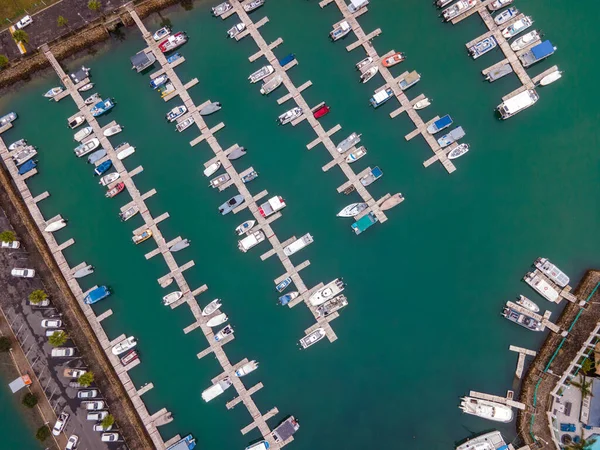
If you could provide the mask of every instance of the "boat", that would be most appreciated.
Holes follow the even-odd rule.
[[[260,89],[260,93],[264,95],[267,95],[272,92],[276,89],[281,85],[283,81],[283,77],[280,75],[276,75],[276,76],[272,78],[268,81],[263,83],[262,87]]]
[[[462,14],[468,11],[474,7],[479,3],[478,0],[459,0],[458,2],[447,8],[443,10],[442,15],[445,22],[450,21]]]
[[[361,70],[364,67],[372,63],[373,62],[373,58],[369,56],[367,56],[367,57],[355,64],[355,66],[357,70]]]
[[[137,245],[151,238],[153,234],[151,230],[147,229],[145,230],[139,234],[132,236],[132,239],[133,243]]]
[[[274,196],[259,206],[258,211],[262,217],[266,218],[286,207],[286,204],[284,200],[281,196]]]
[[[306,233],[306,234],[297,239],[293,242],[285,247],[284,247],[283,251],[285,255],[289,257],[314,241],[313,237],[310,233]]]
[[[8,146],[8,150],[10,151],[15,150],[18,148],[27,146],[27,140],[25,139],[21,139],[12,143]]]
[[[519,59],[524,67],[527,68],[538,62],[543,60],[552,55],[556,51],[556,47],[548,40],[543,42],[532,47],[527,51],[519,56]]]
[[[270,448],[270,444],[266,440],[261,440],[261,441],[254,443],[244,449],[246,450],[267,450]]]
[[[213,188],[216,188],[225,183],[231,179],[230,175],[227,173],[225,173],[210,180],[209,186]]]
[[[176,125],[176,129],[179,133],[190,127],[195,121],[195,119],[191,116],[180,122]]]
[[[426,108],[426,107],[431,105],[431,102],[429,98],[425,98],[417,102],[413,105],[413,109],[418,110],[420,110]]]
[[[174,50],[185,44],[187,42],[188,38],[185,32],[179,32],[170,36],[159,44],[158,47],[162,53],[166,53]]]
[[[356,190],[356,189],[354,185],[351,185],[344,189],[343,193],[344,195],[348,195]]]
[[[240,236],[246,233],[252,229],[256,223],[256,221],[254,220],[249,220],[244,222],[237,227],[236,227],[235,231],[238,236]]]
[[[286,66],[288,64],[296,59],[295,54],[293,53],[291,53],[279,60],[279,64],[282,68]]]
[[[504,307],[502,313],[502,315],[507,319],[519,325],[532,331],[543,331],[543,326],[541,322],[523,313],[517,311],[509,307]]]
[[[155,90],[167,83],[167,81],[169,81],[168,75],[167,74],[163,74],[151,79],[151,80],[149,84],[152,89]]]
[[[112,167],[112,161],[109,159],[95,167],[94,172],[95,175],[100,176]]]
[[[95,103],[101,99],[99,93],[95,93],[91,95],[84,100],[85,105],[91,105]]]
[[[226,322],[228,319],[227,315],[225,313],[221,313],[216,316],[213,317],[206,322],[206,326],[210,327],[214,327],[222,324]]]
[[[213,102],[206,106],[205,106],[199,110],[199,114],[202,116],[207,116],[221,109],[221,103],[217,102]]]
[[[383,66],[388,68],[393,66],[404,61],[405,57],[404,53],[400,52],[398,52],[391,55],[383,60],[382,63]]]
[[[93,304],[111,295],[110,290],[105,286],[99,286],[88,293],[84,298],[84,303],[90,305],[88,304]]]
[[[103,186],[107,186],[118,179],[119,179],[120,175],[118,172],[113,172],[100,178],[99,183],[99,184]]]
[[[293,300],[299,296],[299,294],[297,291],[295,291],[283,295],[278,298],[278,302],[283,306],[287,305],[289,302]]]
[[[122,340],[118,343],[112,347],[111,352],[113,355],[117,356],[128,351],[137,345],[136,337],[131,336]]]
[[[232,385],[231,380],[230,382],[229,377],[225,377],[225,378],[217,382],[217,383],[206,389],[202,393],[202,397],[205,402],[208,402],[221,394]]]
[[[562,72],[557,70],[556,70],[542,78],[539,84],[542,86],[546,86],[556,81],[562,77]]]
[[[245,200],[244,196],[240,194],[239,194],[231,198],[230,198],[230,199],[219,207],[219,211],[221,215],[225,215],[229,213],[236,207],[242,204]]]
[[[452,160],[457,158],[463,155],[469,151],[469,144],[463,143],[457,146],[448,153],[448,159]]]
[[[227,325],[213,336],[216,342],[221,341],[227,337],[228,336],[234,333],[234,331],[231,325]]]
[[[492,11],[498,10],[506,6],[510,5],[513,1],[514,0],[496,0],[490,5],[488,5],[488,8]]]
[[[519,12],[519,10],[515,7],[510,7],[494,17],[494,22],[499,26],[505,23],[511,19],[515,17],[516,17]]]
[[[391,98],[394,96],[392,88],[388,88],[377,92],[371,97],[370,101],[371,107],[372,105],[375,109],[376,108],[380,106],[386,102]]]
[[[233,38],[243,31],[244,31],[246,27],[245,23],[241,22],[231,27],[227,32],[227,33],[230,38]]]
[[[550,262],[547,258],[539,258],[534,262],[535,267],[548,277],[551,281],[555,283],[559,286],[563,288],[567,286],[570,280],[568,276],[561,270],[556,266]]]
[[[37,167],[37,162],[33,160],[29,160],[19,167],[18,172],[19,175],[23,175],[30,171],[31,171]]]
[[[133,154],[135,151],[135,147],[131,146],[128,146],[121,150],[117,153],[117,159],[122,160]]]
[[[77,157],[81,157],[89,153],[90,153],[98,148],[100,144],[99,140],[96,138],[92,138],[92,139],[81,144],[74,149],[74,152]]]
[[[183,57],[180,53],[177,52],[172,55],[168,57],[167,58],[167,63],[172,64]]]
[[[292,281],[291,277],[288,277],[282,281],[278,284],[276,286],[276,290],[279,292],[283,292],[292,282]]]
[[[303,111],[301,107],[296,107],[287,111],[279,116],[277,120],[278,120],[280,125],[284,125],[291,122],[293,120],[300,117],[302,115]]]
[[[333,298],[342,292],[345,288],[345,284],[341,278],[337,278],[318,290],[309,297],[309,303],[313,306],[318,306]]]
[[[167,306],[173,303],[182,298],[183,294],[182,291],[174,291],[164,296],[162,300],[163,304],[163,305]]]
[[[246,252],[261,242],[265,240],[265,235],[263,231],[259,230],[257,231],[248,233],[248,235],[242,239],[238,241],[238,246],[239,250],[245,253]]]
[[[461,139],[465,136],[465,130],[463,130],[463,127],[457,127],[451,131],[447,134],[445,134],[440,138],[437,141],[441,148],[447,147],[451,144]]]
[[[254,170],[249,173],[241,177],[242,180],[244,184],[245,184],[253,180],[258,177],[258,173]]]
[[[361,74],[360,79],[363,84],[368,82],[371,79],[377,74],[379,70],[379,66],[371,66]]]
[[[166,450],[193,450],[196,446],[196,442],[194,437],[190,434],[185,437],[179,440],[175,443],[174,444],[169,446]]]
[[[252,1],[243,5],[243,8],[246,13],[249,13],[255,10],[264,5],[265,1],[266,0],[252,0]]]
[[[340,153],[344,153],[354,146],[360,142],[361,138],[362,135],[355,132],[352,132],[348,137],[343,140],[336,146],[336,150]]]
[[[356,216],[369,207],[366,203],[353,203],[348,205],[341,210],[336,216],[344,218],[352,217]]]
[[[139,213],[139,207],[135,204],[125,210],[119,213],[119,216],[122,221],[126,221],[130,219],[132,217]]]
[[[79,269],[73,273],[73,277],[76,278],[82,278],[93,273],[95,269],[92,265],[88,265],[84,267],[80,269]]]
[[[468,439],[456,448],[455,450],[506,450],[509,448],[503,438],[499,431],[493,431],[476,437]]]
[[[105,197],[110,198],[114,197],[125,189],[125,185],[122,181],[115,186],[106,192]]]
[[[124,367],[136,360],[139,359],[139,354],[134,350],[129,350],[124,356],[120,358],[121,363]]]
[[[215,299],[209,303],[202,311],[202,316],[209,316],[211,315],[219,309],[222,305],[220,299]]]
[[[238,146],[227,155],[228,160],[236,160],[240,158],[246,154],[246,151],[244,147],[242,147]]]
[[[378,179],[383,175],[383,173],[380,168],[376,166],[376,167],[371,170],[368,174],[360,178],[360,181],[363,186],[368,186]]]
[[[159,41],[170,35],[171,29],[171,28],[167,26],[166,26],[162,28],[161,28],[154,33],[153,36],[154,41],[158,42]]]
[[[521,50],[530,45],[542,39],[538,30],[533,30],[516,39],[515,41],[510,44],[510,46],[513,51],[517,51]]]
[[[453,2],[455,0],[436,0],[436,2],[435,3],[438,8],[442,8],[449,4]]]
[[[324,116],[329,113],[330,109],[330,107],[325,104],[322,105],[313,112],[314,119],[318,119]]]
[[[378,219],[373,212],[369,212],[369,213],[360,218],[356,222],[351,225],[352,230],[354,231],[357,236],[373,225],[378,222]]]
[[[348,35],[351,30],[349,23],[345,20],[336,25],[333,29],[329,34],[331,40],[335,42],[336,41]]]
[[[37,155],[37,150],[32,146],[27,146],[16,151],[12,156],[14,163],[18,166],[30,160]]]
[[[490,82],[496,81],[504,76],[509,74],[513,72],[512,66],[508,63],[506,63],[490,71],[486,74],[486,80]]]
[[[79,115],[72,118],[72,119],[68,121],[68,125],[71,129],[75,129],[76,128],[83,124],[86,120],[84,116],[83,115]],[[0,120],[0,124],[2,124],[1,119]]]
[[[191,241],[192,240],[187,239],[183,239],[170,247],[169,250],[172,252],[176,252],[188,247],[190,245]]]
[[[226,12],[232,9],[232,5],[228,2],[230,1],[226,1],[214,7],[212,7],[212,12],[213,16],[218,17],[222,15]]]
[[[95,84],[91,82],[84,85],[79,88],[78,89],[79,92],[85,92],[92,89],[93,88]]]
[[[258,70],[251,74],[248,78],[248,79],[251,83],[255,83],[259,81],[260,81],[273,73],[274,73],[274,69],[271,65],[267,65],[262,67]]]
[[[105,137],[109,137],[117,134],[121,132],[123,128],[122,127],[122,126],[118,124],[113,126],[112,126],[102,132]]]
[[[470,397],[463,397],[459,407],[462,411],[468,414],[475,415],[482,418],[495,421],[507,423],[513,420],[513,411],[509,406],[494,402]]]
[[[549,301],[557,303],[560,301],[560,296],[556,289],[549,283],[545,279],[534,273],[529,272],[524,276],[524,281],[528,284],[541,295]]]
[[[433,135],[446,128],[452,125],[453,121],[451,117],[452,116],[446,115],[438,119],[428,126],[427,129],[428,133]]]
[[[187,112],[187,107],[184,105],[178,105],[180,106],[175,107],[167,113],[165,117],[167,121],[172,123]]]
[[[473,59],[476,59],[488,52],[496,48],[497,44],[496,40],[493,36],[489,36],[476,43],[475,45],[471,46],[468,50]]]
[[[327,301],[321,305],[316,308],[316,311],[319,317],[326,317],[348,305],[347,297],[342,294],[337,296],[332,299]]]
[[[203,172],[206,177],[210,176],[216,172],[221,166],[221,162],[220,161],[216,161],[218,162],[213,163],[206,168]]]
[[[82,141],[84,139],[90,135],[93,131],[92,126],[88,126],[83,128],[74,134],[74,140],[78,142]]]
[[[503,120],[505,120],[511,117],[536,103],[539,97],[536,91],[532,89],[529,89],[514,96],[498,105],[497,110]]]
[[[157,90],[160,94],[163,99],[169,95],[175,92],[176,90],[175,86],[169,81],[164,85],[159,87]]]
[[[520,295],[518,301],[517,299],[516,303],[531,311],[537,314],[540,310],[536,303],[531,300],[528,298],[522,295]]]
[[[534,23],[530,16],[527,16],[520,19],[513,23],[509,26],[502,30],[502,34],[507,40],[510,39],[523,31],[528,28]]]
[[[47,91],[44,95],[44,97],[51,99],[58,95],[58,94],[62,93],[64,89],[61,87],[54,87]]]
[[[421,79],[421,75],[415,71],[412,71],[404,77],[398,82],[399,87],[404,91],[413,86]]]
[[[305,337],[301,338],[299,342],[303,349],[306,349],[313,345],[324,338],[327,334],[323,328],[317,328],[317,329],[305,336]]]
[[[242,377],[252,372],[258,368],[258,363],[254,360],[248,362],[241,367],[235,371],[235,375],[239,377]]]
[[[280,443],[287,442],[299,428],[300,426],[298,422],[294,416],[290,416],[274,429],[271,435],[275,442]]]
[[[95,104],[90,110],[90,111],[94,117],[97,117],[111,110],[115,105],[114,101],[112,99],[108,98],[109,99],[102,100]]]
[[[67,226],[67,221],[64,219],[59,219],[47,225],[44,229],[45,232],[54,232],[59,230]]]
[[[367,154],[367,151],[364,146],[360,146],[351,152],[346,156],[345,161],[350,164],[357,161],[358,160]]]

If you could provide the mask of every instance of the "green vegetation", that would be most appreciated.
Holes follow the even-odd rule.
[[[88,4],[88,8],[93,11],[99,11],[101,7],[102,6],[100,1],[98,0],[89,0]]]
[[[573,442],[569,444],[565,447],[565,450],[591,450],[592,445],[596,442],[596,439],[584,439],[583,435],[583,431],[582,430],[581,436],[579,442]]]
[[[6,230],[1,232],[0,233],[0,241],[5,242],[11,242],[15,240],[16,236],[14,232],[10,230]],[[0,55],[0,56],[4,56],[2,55]]]
[[[582,362],[581,366],[581,370],[583,374],[587,376],[587,375],[595,369],[595,363],[592,359],[587,358]]]
[[[106,429],[110,427],[114,424],[114,417],[110,414],[109,413],[101,422],[101,427],[102,425],[103,429]]]
[[[593,396],[591,389],[592,382],[586,382],[586,377],[584,376],[582,377],[582,381],[581,383],[573,381],[572,380],[570,384],[580,389],[582,395],[582,399]]]
[[[68,19],[62,16],[59,16],[57,19],[57,26],[59,27],[63,27],[68,25]]]
[[[36,406],[38,402],[37,396],[36,395],[29,392],[23,396],[22,403],[25,407],[32,408]]]
[[[44,292],[46,291],[40,290],[38,288],[38,290],[31,291],[33,292],[29,295],[29,301],[33,304],[38,304],[48,298],[48,295]]]
[[[0,17],[5,24],[8,25],[7,19],[14,22],[20,19],[23,15],[27,14],[31,15],[46,7],[58,2],[58,0],[44,0],[43,2],[39,0],[12,0],[8,1],[4,0],[0,2]]]
[[[29,38],[27,33],[23,30],[16,30],[13,34],[13,39],[18,43],[22,43],[26,44],[29,42]]]
[[[0,352],[7,352],[11,349],[12,345],[12,344],[11,340],[7,337],[5,336],[1,336],[0,339]]]
[[[68,339],[68,335],[63,331],[55,331],[48,339],[49,344],[54,347],[59,347],[65,344],[65,343]]]
[[[2,69],[9,65],[9,59],[4,55],[0,54],[0,69]]]
[[[78,378],[78,382],[81,386],[86,387],[90,386],[94,380],[94,376],[92,372],[86,372]]]
[[[49,428],[46,424],[38,429],[35,436],[38,440],[42,442],[49,438],[51,433]]]

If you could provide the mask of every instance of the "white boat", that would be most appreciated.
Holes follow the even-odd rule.
[[[79,115],[74,117],[69,121],[68,122],[68,126],[72,129],[74,129],[78,127],[83,124],[86,120],[84,116],[83,115]]]
[[[74,134],[74,140],[78,142],[82,141],[84,139],[90,135],[93,131],[92,127],[91,126],[87,126],[80,130]]]
[[[126,338],[118,343],[114,346],[112,347],[111,351],[113,355],[117,356],[128,351],[129,350],[135,347],[137,344],[135,337],[131,336],[127,338]]]
[[[431,103],[430,99],[426,98],[417,102],[413,105],[413,109],[418,110],[424,109],[425,108],[431,104]]]
[[[254,443],[244,449],[246,450],[267,450],[271,447],[270,446],[269,442],[265,440],[261,440],[261,441]]]
[[[131,146],[127,146],[127,147],[117,153],[117,158],[120,160],[122,160],[133,154],[135,151],[135,147]]]
[[[353,203],[348,205],[341,210],[337,215],[337,217],[342,217],[346,218],[349,217],[353,217],[359,214],[363,211],[368,207],[367,203]]]
[[[227,315],[225,313],[221,313],[216,316],[213,317],[206,322],[207,327],[214,327],[222,324],[226,322],[228,319]]]
[[[176,125],[176,129],[179,133],[190,127],[195,121],[195,119],[191,116],[180,122]]]
[[[228,377],[227,377],[217,382],[217,383],[206,389],[202,392],[202,397],[205,402],[208,402],[221,394],[232,385],[232,384]]]
[[[239,377],[242,377],[252,372],[257,369],[259,364],[254,360],[248,362],[241,367],[235,371],[235,375]]]
[[[516,39],[516,40],[509,45],[513,51],[519,51],[541,39],[538,30],[533,30]]]
[[[515,17],[519,12],[517,8],[513,7],[512,7],[505,10],[499,14],[494,17],[494,22],[499,26],[510,20]]]
[[[551,285],[546,280],[532,272],[528,272],[524,277],[524,281],[528,284],[541,295],[549,301],[557,303],[560,301],[560,296],[556,289]]]
[[[488,8],[493,11],[498,10],[506,6],[510,5],[513,1],[514,0],[496,0],[490,5],[488,5]]]
[[[313,237],[310,233],[306,233],[305,235],[297,239],[293,242],[285,247],[283,250],[285,255],[289,257],[314,241]]]
[[[379,70],[379,66],[372,66],[369,68],[361,74],[360,79],[363,84],[367,82],[371,79],[377,74]]]
[[[493,432],[486,433],[470,439],[458,446],[457,446],[455,450],[500,450],[508,448],[500,432],[498,431],[491,431]]]
[[[97,148],[99,147],[100,143],[98,139],[97,138],[93,138],[88,141],[84,142],[74,149],[74,152],[77,157],[81,157],[91,152]]]
[[[561,270],[557,266],[553,264],[546,258],[538,258],[534,263],[536,268],[538,269],[544,274],[552,281],[561,287],[566,287],[570,280],[568,276]]]
[[[222,185],[227,182],[231,179],[230,174],[226,173],[212,179],[209,184],[212,188],[216,188]]]
[[[290,122],[299,117],[302,115],[303,111],[301,107],[296,107],[289,110],[279,116],[278,119],[280,125],[284,125]]]
[[[222,305],[220,299],[215,299],[209,303],[202,311],[202,316],[208,316],[212,314],[219,309]]]
[[[19,140],[14,142],[8,146],[9,151],[12,151],[18,149],[16,148],[25,147],[27,144],[27,140],[23,139],[21,139]]]
[[[139,213],[139,207],[135,204],[120,213],[119,212],[119,216],[122,221],[126,221],[128,220],[132,217]]]
[[[73,277],[76,278],[82,278],[93,273],[95,269],[92,265],[88,265],[84,267],[80,269],[79,269],[73,273]]]
[[[248,220],[239,225],[235,230],[238,236],[240,236],[245,233],[249,231],[253,228],[257,221],[253,220]]]
[[[355,66],[357,70],[361,70],[363,66],[364,67],[373,62],[373,58],[369,56],[365,58],[357,63],[356,64]]]
[[[463,412],[486,419],[506,423],[512,421],[513,417],[513,410],[508,406],[498,403],[471,397],[463,397],[459,407]]]
[[[360,146],[351,152],[346,156],[345,161],[350,164],[357,161],[358,160],[367,154],[367,151],[364,146]]]
[[[170,35],[171,31],[171,28],[166,26],[156,31],[153,35],[153,39],[157,42],[165,38]]]
[[[264,5],[265,0],[253,0],[243,5],[243,8],[246,13],[249,13],[255,10],[261,6]]]
[[[167,121],[172,123],[182,116],[187,112],[187,107],[184,105],[180,105],[173,108],[167,113],[165,117]]]
[[[248,79],[251,83],[255,83],[265,78],[270,75],[274,72],[274,68],[270,65],[266,65],[261,68],[249,76]]]
[[[215,342],[216,341],[221,341],[231,334],[235,333],[234,332],[233,327],[232,329],[231,325],[227,325],[214,335]]]
[[[117,134],[121,132],[122,131],[122,127],[118,124],[117,124],[103,131],[103,135],[106,137],[109,137]]]
[[[543,77],[540,82],[540,85],[545,86],[546,86],[561,78],[562,74],[562,72],[557,70]]]
[[[345,288],[345,284],[343,282],[341,278],[337,278],[320,289],[314,293],[309,297],[309,301],[312,306],[318,306],[342,292]]]
[[[47,91],[44,95],[44,97],[49,98],[53,98],[57,95],[63,92],[63,88],[61,87],[54,87]]]
[[[530,16],[527,16],[520,19],[513,23],[509,26],[502,30],[502,34],[507,40],[510,39],[523,31],[528,28],[534,23]]]
[[[266,95],[267,95],[272,92],[276,89],[281,85],[283,81],[283,77],[281,75],[277,75],[272,78],[266,82],[265,81],[260,89],[261,94]]]
[[[216,162],[208,166],[203,172],[206,177],[208,177],[215,173],[221,166],[222,163],[219,161]]]
[[[90,82],[79,88],[78,89],[79,92],[84,92],[90,90],[94,87],[94,83]]]
[[[318,328],[312,332],[301,339],[299,342],[303,349],[306,349],[324,338],[326,335],[324,328]]]
[[[58,220],[53,222],[47,225],[44,230],[46,232],[54,232],[66,227],[67,223],[65,219],[60,219]]]
[[[17,149],[12,156],[13,160],[17,166],[19,166],[24,163],[28,161],[37,155],[37,150],[32,146],[25,146],[27,147]]]
[[[448,159],[455,159],[463,155],[469,151],[469,145],[465,143],[464,143],[457,146],[456,147],[448,153]]]
[[[265,235],[263,231],[259,230],[249,234],[238,242],[238,248],[244,253],[265,240]]]
[[[476,6],[480,2],[477,0],[459,0],[459,1],[444,10],[443,10],[442,14],[445,21],[450,21],[462,14],[466,12]]]
[[[316,308],[317,315],[322,318],[326,317],[343,308],[348,305],[347,297],[342,294],[337,296],[330,300],[329,300]]]
[[[497,110],[503,120],[507,119],[511,117],[536,103],[539,97],[536,91],[532,89],[521,92],[498,105]]]
[[[183,294],[181,291],[174,291],[164,296],[162,300],[163,300],[163,305],[167,306],[173,303],[182,298]]]
[[[520,295],[518,301],[517,299],[516,303],[533,312],[538,313],[540,310],[536,303],[531,300],[528,298],[522,295]]]
[[[89,105],[87,106],[97,103],[100,99],[100,95],[97,93],[95,93],[91,95],[84,100],[85,105]]]
[[[230,38],[233,38],[243,31],[244,31],[246,27],[245,23],[241,22],[231,27],[227,32],[227,33]]]
[[[100,178],[99,183],[99,184],[103,186],[107,186],[115,181],[120,178],[120,174],[117,172],[113,172],[111,173],[106,175]]]

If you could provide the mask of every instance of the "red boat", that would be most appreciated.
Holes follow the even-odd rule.
[[[316,119],[318,119],[322,117],[327,114],[330,110],[330,107],[325,104],[324,105],[317,109],[313,114]]]
[[[125,366],[129,364],[139,358],[138,354],[135,350],[131,350],[127,353],[120,359],[123,366]]]
[[[405,57],[403,53],[399,52],[392,55],[385,59],[382,63],[384,67],[390,67],[395,65],[403,61],[404,61]]]
[[[124,190],[125,186],[125,185],[122,181],[115,186],[111,189],[107,191],[105,195],[107,198],[111,198],[115,196]]]
[[[188,38],[185,32],[179,32],[175,34],[170,36],[159,44],[158,46],[162,53],[166,53],[171,51],[179,47],[187,42]]]

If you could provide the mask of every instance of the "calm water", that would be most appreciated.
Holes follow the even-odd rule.
[[[192,39],[182,50],[187,62],[177,69],[183,81],[197,76],[201,82],[190,91],[197,104],[207,99],[223,102],[224,109],[207,122],[227,124],[217,137],[224,148],[238,142],[250,152],[235,164],[240,171],[252,164],[261,174],[249,187],[256,193],[263,189],[284,196],[289,206],[273,227],[282,240],[311,231],[316,242],[292,258],[312,262],[302,273],[308,285],[344,276],[350,305],[332,325],[340,339],[299,352],[296,342],[313,320],[303,305],[291,310],[278,307],[272,280],[283,272],[277,260],[259,262],[266,243],[245,255],[237,250],[233,229],[250,214],[219,216],[216,208],[234,192],[220,194],[208,188],[202,164],[213,155],[207,145],[188,146],[197,131],[176,132],[162,117],[175,103],[165,104],[147,85],[148,79],[131,71],[129,57],[144,46],[138,30],[87,60],[99,93],[115,97],[119,105],[99,122],[116,120],[127,128],[112,143],[128,140],[138,148],[125,166],[145,168],[135,180],[141,192],[155,187],[159,193],[147,202],[155,217],[167,210],[171,217],[159,226],[168,240],[180,235],[193,240],[192,247],[176,255],[180,265],[191,259],[197,264],[185,273],[192,288],[207,282],[210,289],[199,301],[202,305],[219,296],[236,329],[236,340],[225,348],[233,362],[245,357],[260,360],[260,369],[245,379],[248,387],[261,380],[266,387],[254,397],[263,412],[276,405],[283,414],[296,414],[302,425],[293,449],[369,449],[378,444],[410,450],[451,448],[455,441],[494,425],[459,413],[458,399],[471,389],[500,394],[512,387],[516,356],[508,351],[509,343],[535,348],[543,337],[513,326],[499,316],[503,302],[523,292],[543,304],[519,279],[536,256],[549,256],[576,280],[598,261],[600,214],[592,199],[598,195],[597,61],[584,56],[593,54],[597,37],[593,16],[579,3],[519,1],[519,5],[560,49],[553,57],[530,70],[534,75],[557,63],[565,73],[561,81],[540,90],[539,104],[505,123],[492,114],[501,97],[519,86],[514,75],[491,85],[482,81],[480,71],[502,58],[497,50],[475,62],[466,56],[465,43],[486,30],[475,16],[459,26],[442,25],[428,1],[375,2],[360,20],[367,32],[381,26],[383,33],[374,43],[381,54],[392,48],[406,52],[408,60],[393,71],[418,69],[424,79],[408,93],[411,98],[423,92],[435,101],[422,117],[448,113],[465,128],[472,151],[457,162],[458,170],[450,177],[439,164],[426,169],[421,164],[432,154],[421,138],[407,144],[403,137],[413,126],[406,116],[391,120],[387,114],[398,106],[392,101],[375,112],[366,105],[381,78],[360,86],[353,64],[364,57],[362,51],[345,52],[349,40],[331,45],[326,34],[341,15],[333,6],[321,10],[315,2],[283,0],[271,1],[252,18],[268,15],[270,22],[262,29],[268,42],[283,37],[277,56],[295,52],[300,64],[290,72],[295,83],[314,82],[305,94],[310,105],[326,99],[333,112],[322,120],[326,129],[340,122],[339,140],[353,131],[361,132],[370,154],[356,166],[379,165],[386,175],[370,189],[375,196],[402,191],[408,199],[389,214],[389,221],[356,238],[350,231],[350,222],[335,218],[336,211],[357,198],[338,195],[334,189],[345,180],[337,169],[324,174],[320,169],[330,158],[321,146],[309,152],[304,146],[315,137],[309,126],[278,127],[273,119],[290,106],[278,107],[275,101],[284,91],[265,98],[245,78],[262,63],[250,64],[246,58],[257,50],[251,39],[236,43],[225,38],[225,31],[236,22],[211,19],[207,4],[166,14],[177,29],[186,30]],[[194,432],[202,448],[241,449],[258,434],[243,437],[238,431],[251,420],[244,408],[227,411],[224,405],[233,391],[206,405],[199,396],[220,369],[215,359],[194,357],[207,346],[200,333],[182,334],[193,318],[185,306],[172,312],[159,305],[164,293],[155,280],[167,272],[159,257],[147,262],[143,255],[154,247],[149,241],[135,248],[130,241],[131,231],[142,224],[139,218],[121,224],[116,216],[127,195],[106,200],[90,166],[72,156],[72,134],[64,120],[76,110],[72,101],[46,102],[40,95],[58,82],[52,73],[5,97],[2,110],[16,109],[21,118],[4,138],[10,142],[24,136],[40,148],[41,173],[29,182],[34,195],[49,190],[53,196],[40,204],[46,217],[61,213],[71,221],[57,240],[76,239],[65,255],[73,266],[84,260],[97,266],[96,274],[83,280],[83,289],[102,282],[111,286],[116,294],[96,307],[98,313],[110,308],[116,313],[104,322],[110,338],[122,333],[138,336],[143,363],[130,373],[138,386],[151,380],[156,387],[144,397],[151,412],[166,405],[177,420],[161,429],[166,439],[177,433]],[[514,438],[513,425],[500,428]]]

